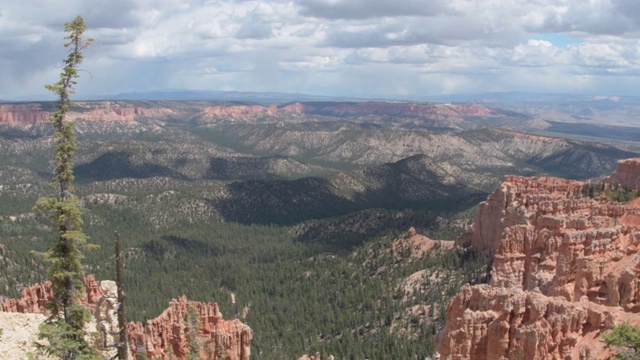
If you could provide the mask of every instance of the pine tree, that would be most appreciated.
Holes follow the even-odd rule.
[[[640,327],[630,325],[626,323],[623,323],[602,334],[602,337],[607,347],[612,347],[617,348],[617,354],[612,359],[626,360],[629,359],[640,359]]]
[[[189,354],[185,357],[189,360],[195,360],[199,359],[200,348],[197,335],[201,325],[200,321],[200,317],[196,308],[190,305],[189,305],[186,310],[184,317],[184,324],[186,332],[185,334],[187,345],[189,349]]]
[[[84,326],[90,315],[88,310],[77,302],[82,290],[84,273],[82,268],[83,250],[88,247],[87,237],[82,230],[82,219],[77,197],[73,193],[73,183],[74,179],[72,158],[77,148],[72,123],[65,119],[72,103],[70,98],[78,76],[78,67],[84,59],[83,51],[94,41],[83,37],[86,27],[83,18],[79,16],[72,21],[65,24],[64,28],[67,33],[65,47],[70,49],[59,81],[45,87],[58,96],[57,110],[50,115],[49,119],[55,128],[54,178],[51,185],[57,187],[58,193],[57,197],[42,198],[37,201],[35,209],[47,213],[55,224],[55,237],[51,246],[44,254],[45,260],[49,262],[48,277],[51,282],[54,298],[47,306],[52,315],[40,328],[40,337],[47,340],[50,344],[40,348],[44,353],[66,359],[92,358],[92,352],[85,338]]]

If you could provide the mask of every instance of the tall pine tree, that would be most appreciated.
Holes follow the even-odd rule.
[[[82,230],[82,219],[77,197],[73,193],[73,183],[74,179],[72,158],[77,148],[73,126],[66,118],[72,104],[70,97],[78,76],[78,68],[84,58],[83,51],[94,41],[83,37],[86,27],[83,17],[78,16],[72,21],[65,24],[64,29],[68,34],[64,46],[70,50],[68,56],[64,61],[64,67],[59,82],[44,86],[58,96],[57,110],[51,114],[49,119],[53,124],[55,131],[54,177],[52,184],[59,190],[56,197],[42,198],[37,201],[35,209],[46,212],[55,224],[55,235],[52,243],[44,255],[49,264],[48,277],[52,284],[54,299],[47,305],[52,315],[40,328],[40,337],[47,340],[49,344],[40,348],[44,353],[65,359],[85,359],[93,357],[91,349],[85,338],[84,326],[90,315],[89,311],[78,302],[83,286],[82,251],[88,246],[87,237]]]

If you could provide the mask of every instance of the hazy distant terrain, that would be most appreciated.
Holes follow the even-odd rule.
[[[538,120],[537,128],[548,134],[557,134],[558,136],[583,137],[596,141],[606,141],[638,150],[637,142],[640,138],[640,98],[631,96],[601,96],[555,95],[516,93],[505,93],[503,94],[489,94],[474,97],[474,101],[486,105],[514,111],[524,114]]]

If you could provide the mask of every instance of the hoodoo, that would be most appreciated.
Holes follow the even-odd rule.
[[[224,320],[216,303],[206,303],[187,300],[184,296],[170,302],[169,307],[159,316],[143,324],[134,322],[128,323],[128,342],[132,358],[145,357],[156,359],[186,359],[188,355],[194,351],[203,359],[249,360],[251,351],[250,346],[253,336],[253,331],[239,320]],[[111,331],[101,331],[108,336],[118,327],[115,318],[115,283],[111,281],[98,282],[92,274],[84,279],[85,290],[82,295],[82,303],[91,310],[98,324],[96,331],[110,327]],[[23,289],[20,299],[10,299],[1,304],[0,311],[4,312],[34,314],[49,314],[45,306],[53,297],[50,281]],[[192,350],[188,339],[191,335],[186,319],[189,312],[193,314],[198,327],[192,337],[199,347]],[[113,347],[107,347],[101,350],[113,352]],[[110,338],[106,341],[107,345],[113,343],[114,339]],[[31,342],[36,340],[36,334],[32,334]]]
[[[446,325],[438,335],[437,349],[442,359],[604,359],[611,355],[601,338],[601,333],[623,322],[640,325],[640,201],[635,198],[640,171],[640,159],[620,160],[616,172],[601,183],[587,183],[556,178],[507,176],[495,192],[479,205],[473,227],[458,241],[469,243],[477,250],[493,257],[490,284],[466,286],[448,304]],[[611,195],[621,190],[620,185],[626,186],[632,200],[625,202],[615,201]]]

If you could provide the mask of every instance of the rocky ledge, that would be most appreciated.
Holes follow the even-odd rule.
[[[640,326],[640,198],[624,203],[607,200],[606,196],[585,196],[585,183],[557,178],[507,176],[495,192],[479,205],[473,226],[458,242],[469,244],[478,251],[493,258],[490,284],[463,287],[448,305],[446,326],[439,333],[436,347],[442,359],[604,359],[611,355],[599,336],[604,332],[622,321]],[[618,171],[605,180],[606,186],[635,185],[627,181],[640,174],[640,158],[618,162]]]
[[[169,359],[186,360],[191,350],[190,338],[197,343],[199,359],[249,360],[251,351],[250,346],[253,336],[252,329],[238,320],[224,320],[216,303],[205,303],[187,300],[185,296],[171,301],[168,308],[159,316],[143,324],[134,322],[128,323],[128,341],[131,358]],[[84,279],[85,290],[82,295],[82,303],[91,310],[94,318],[90,326],[90,330],[99,332],[102,336],[98,343],[104,346],[103,352],[107,355],[112,356],[113,347],[108,345],[117,343],[117,318],[115,313],[117,305],[116,293],[117,289],[113,281],[97,281],[92,274]],[[48,315],[48,310],[43,306],[53,298],[50,281],[22,289],[21,299],[10,299],[0,305],[0,312],[9,313],[38,314]],[[30,349],[15,349],[23,352],[4,355],[19,357]],[[28,335],[29,343],[36,340],[37,334]],[[193,316],[191,325],[187,322],[188,316]],[[194,332],[193,323],[198,327]]]
[[[169,307],[159,317],[148,321],[143,325],[139,323],[130,323],[128,329],[128,338],[133,358],[145,357],[153,359],[187,359],[191,350],[188,343],[189,333],[188,315],[190,311],[196,316],[194,320],[199,328],[195,335],[194,340],[199,344],[198,359],[249,360],[251,352],[250,347],[253,336],[252,330],[246,325],[237,320],[224,320],[216,303],[207,303],[188,301],[185,296],[180,298],[172,300]]]
[[[616,171],[610,176],[603,180],[610,183],[616,183],[623,186],[629,186],[636,189],[640,188],[640,158],[633,158],[629,159],[619,160],[617,163]]]

